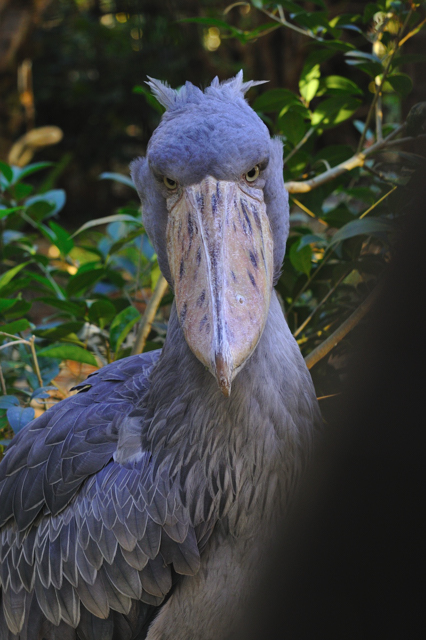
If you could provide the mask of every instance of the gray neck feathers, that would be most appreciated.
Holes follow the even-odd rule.
[[[221,393],[214,378],[193,355],[186,344],[173,306],[167,338],[161,357],[152,374],[150,389],[139,409],[143,414],[142,450],[151,454],[153,474],[166,477],[169,484],[177,479],[186,497],[196,495],[197,500],[188,500],[193,511],[191,517],[195,525],[206,520],[213,513],[224,515],[238,499],[242,509],[249,509],[248,501],[255,486],[267,482],[261,480],[262,474],[280,476],[283,483],[292,482],[303,462],[303,456],[309,449],[312,427],[317,410],[317,405],[311,381],[297,345],[289,331],[277,299],[274,293],[265,330],[256,349],[243,369],[234,380],[230,398],[225,398]]]

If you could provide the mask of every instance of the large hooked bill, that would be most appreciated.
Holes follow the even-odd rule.
[[[208,175],[201,183],[182,188],[168,199],[169,219],[167,229],[167,248],[179,319],[187,344],[195,355],[214,375],[224,396],[229,396],[233,379],[255,348],[262,334],[268,314],[273,283],[273,242],[262,191],[241,182],[219,181]]]

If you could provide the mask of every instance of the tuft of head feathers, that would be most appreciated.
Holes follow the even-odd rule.
[[[196,103],[202,99],[203,93],[199,88],[188,82],[178,90],[172,89],[168,83],[152,78],[148,76],[149,80],[145,83],[150,87],[152,93],[163,106],[169,111],[180,108],[190,102]],[[218,98],[222,97],[231,100],[243,97],[248,90],[252,87],[263,84],[269,81],[243,81],[243,72],[241,69],[236,76],[221,83],[216,75],[210,86],[206,88],[205,93],[212,95]]]

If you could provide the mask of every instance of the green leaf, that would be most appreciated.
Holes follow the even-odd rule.
[[[412,90],[413,86],[411,78],[407,74],[401,73],[396,73],[388,77],[387,81],[398,94],[402,97],[406,97]]]
[[[9,321],[15,318],[22,318],[31,308],[32,304],[18,297],[18,298],[9,302],[13,302],[13,306],[3,310],[3,314],[7,319]],[[0,301],[0,310],[1,308],[1,299]]]
[[[291,245],[289,253],[290,262],[296,270],[301,272],[305,274],[309,277],[312,265],[311,259],[312,257],[312,250],[309,244],[304,246],[299,250],[301,239],[300,239]]]
[[[69,233],[65,229],[55,222],[53,220],[48,224],[53,233],[51,237],[52,242],[58,248],[60,252],[63,256],[67,256],[74,246],[74,243]]]
[[[62,209],[66,201],[66,195],[64,190],[60,189],[54,189],[42,194],[36,195],[30,198],[26,202],[27,212],[29,215],[33,214],[39,220],[49,215],[50,216],[54,215]]]
[[[327,212],[322,215],[322,219],[331,227],[334,227],[339,229],[348,223],[354,221],[354,216],[347,207],[343,204],[339,204],[338,206]]]
[[[7,310],[14,306],[18,301],[19,300],[1,299],[0,300],[0,313],[8,312],[7,311]]]
[[[10,214],[20,210],[24,209],[24,207],[20,206],[8,208],[3,208],[1,205],[0,208],[0,219],[4,218]]]
[[[128,332],[136,321],[140,318],[139,312],[132,306],[128,306],[117,315],[111,324],[110,331],[110,342],[112,350],[117,352],[118,348],[117,345],[119,340],[123,341]],[[129,325],[131,325],[123,338],[121,333],[126,330]]]
[[[320,80],[320,85],[319,90],[317,93],[318,96],[325,94],[340,95],[338,94],[352,95],[354,94],[358,95],[362,95],[363,93],[356,83],[349,79],[341,76],[334,75],[328,76]]]
[[[348,223],[338,231],[335,234],[331,240],[331,244],[334,244],[352,237],[362,235],[372,235],[382,237],[384,233],[388,233],[394,229],[394,226],[387,220],[380,218],[366,218],[362,219],[357,219]]]
[[[18,265],[12,268],[4,273],[0,276],[0,290],[6,286],[15,276],[18,273],[25,267],[29,264],[29,261],[26,262]]]
[[[81,226],[77,231],[73,233],[71,237],[74,237],[83,231],[93,227],[111,223],[112,222],[131,222],[140,226],[143,226],[141,221],[137,218],[130,215],[124,214],[117,214],[89,221]]]
[[[255,100],[252,106],[255,111],[270,112],[281,110],[284,106],[291,104],[301,104],[300,100],[292,91],[285,89],[271,89],[273,90],[266,91]]]
[[[328,243],[326,238],[317,234],[307,234],[302,236],[298,244],[296,251],[299,252],[306,246],[313,244],[317,246],[327,246]]]
[[[28,329],[31,329],[32,325],[30,323],[27,319],[22,318],[18,320],[5,324],[0,325],[0,332],[3,331],[10,334],[14,334],[19,333]],[[1,336],[2,340],[5,336]]]
[[[345,54],[347,58],[351,58],[362,59],[371,61],[376,62],[382,65],[382,61],[381,60],[376,54],[364,52],[357,50],[356,51],[352,51]]]
[[[300,93],[305,100],[309,104],[312,99],[314,98],[319,87],[320,81],[319,79],[321,74],[320,71],[320,66],[321,65],[317,64],[310,68],[305,65],[300,78],[299,83],[299,87]]]
[[[52,328],[45,329],[39,328],[32,332],[37,336],[51,340],[59,340],[73,333],[76,333],[81,330],[84,325],[84,321],[78,321],[74,322],[67,322]]]
[[[296,112],[289,111],[283,116],[279,118],[278,125],[279,129],[292,144],[295,145],[302,139],[307,129],[307,125],[301,115]]]
[[[84,303],[80,302],[72,302],[65,300],[61,300],[56,298],[46,297],[37,298],[37,300],[45,303],[66,313],[72,315],[76,317],[80,317],[84,316],[86,307]]]
[[[100,180],[112,180],[124,184],[128,186],[134,190],[137,190],[133,182],[130,177],[118,173],[108,172],[103,172],[99,177]]]
[[[381,63],[373,62],[365,62],[354,60],[356,61],[350,60],[346,60],[346,64],[351,66],[355,66],[359,69],[363,71],[371,77],[375,77],[383,72],[383,66]]]
[[[79,272],[70,278],[66,288],[67,294],[70,296],[75,296],[82,295],[86,290],[104,277],[106,273],[105,269],[101,268],[97,268],[86,271],[82,271],[81,267]],[[87,265],[83,265],[83,267],[87,267]]]
[[[15,167],[15,173],[14,178],[12,184],[15,184],[23,179],[28,176],[45,168],[50,167],[54,163],[45,161],[43,162],[34,163],[21,168]]]
[[[392,69],[402,65],[415,63],[419,62],[426,62],[426,55],[422,54],[404,54],[397,57],[395,56],[392,61]]]
[[[159,101],[151,93],[145,86],[137,85],[132,88],[132,93],[139,94],[143,95],[147,103],[155,110],[162,115],[165,111],[165,107],[159,103]]]
[[[10,166],[4,162],[0,161],[0,170],[3,175],[6,179],[9,184],[10,184],[13,179],[13,172]]]
[[[117,340],[115,348],[115,352],[118,353],[123,342],[133,327],[140,319],[140,314],[136,316],[131,320],[127,323],[121,332]]]
[[[115,316],[117,312],[115,307],[110,301],[106,300],[96,300],[89,308],[88,312],[88,316],[91,323],[99,325],[102,330]]]
[[[62,360],[71,360],[97,366],[97,362],[93,354],[85,349],[75,344],[65,343],[60,343],[51,345],[42,349],[37,352],[37,356],[45,356]]]
[[[119,250],[126,244],[130,243],[136,238],[143,234],[145,230],[142,226],[141,228],[135,230],[130,233],[111,245],[107,254],[111,255],[115,253]]]
[[[340,96],[336,96],[331,98],[326,99],[319,104],[312,115],[312,125],[321,125],[321,127],[331,127],[336,125],[351,117],[361,104],[360,100],[350,97]]]
[[[24,408],[19,406],[12,406],[7,409],[7,417],[10,425],[15,434],[16,434],[30,422],[34,419],[35,413],[34,409],[31,407]]]

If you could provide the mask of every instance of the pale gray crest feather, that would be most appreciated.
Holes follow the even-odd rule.
[[[178,90],[172,89],[168,83],[148,76],[149,81],[145,83],[149,86],[153,94],[162,105],[169,111],[182,106],[186,103],[191,101],[195,101],[201,97],[202,93],[199,88],[188,82]],[[221,94],[224,96],[237,98],[243,96],[251,88],[265,83],[269,81],[243,81],[243,72],[241,69],[235,77],[220,83],[217,75],[213,80],[210,86],[206,88],[205,93],[212,93]]]

